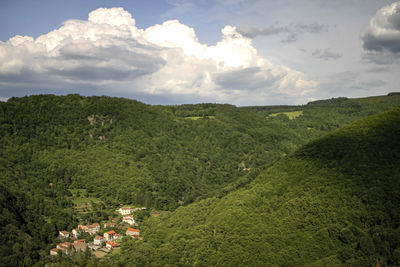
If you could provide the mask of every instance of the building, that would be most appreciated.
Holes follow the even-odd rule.
[[[126,232],[127,237],[128,236],[135,237],[139,237],[140,234],[140,230],[139,229],[129,228],[128,228]]]
[[[64,231],[59,231],[59,237],[62,238],[69,238],[70,234],[69,232],[62,230]]]
[[[130,207],[121,207],[118,211],[120,215],[127,215],[131,214],[132,211]]]
[[[100,224],[98,223],[94,223],[90,225],[87,225],[87,230],[85,231],[92,235],[99,231],[100,229]]]
[[[101,245],[104,240],[105,239],[101,236],[96,236],[93,241],[94,245]]]
[[[86,251],[86,250],[88,246],[88,244],[87,244],[85,239],[81,239],[81,240],[74,241],[73,248],[74,246],[75,251],[82,251],[82,252]]]
[[[112,241],[110,241],[106,243],[106,247],[110,249],[116,248],[121,246],[120,245],[120,244],[117,243]]]
[[[104,236],[105,241],[110,241],[114,239],[114,235],[116,234],[114,230],[110,230],[112,231],[109,231],[105,233],[104,232],[103,238]]]
[[[60,249],[56,248],[54,248],[50,250],[50,255],[57,256],[58,255],[58,251],[60,251]]]
[[[80,232],[80,230],[78,229],[73,229],[72,232],[72,236],[75,238],[79,238]]]
[[[61,250],[63,253],[68,254],[69,254],[70,248],[71,250],[72,244],[69,242],[63,242],[65,243],[61,243],[57,245],[57,249]]]
[[[110,228],[115,227],[115,223],[111,222],[107,222],[109,223],[104,223],[103,227],[106,228]]]
[[[86,232],[88,228],[87,226],[83,225],[78,225],[78,229]]]
[[[129,216],[124,216],[122,219],[122,221],[131,225],[135,224],[135,221],[133,216],[131,215],[127,215]]]

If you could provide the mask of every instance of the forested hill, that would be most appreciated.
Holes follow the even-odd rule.
[[[301,146],[341,126],[369,115],[388,110],[400,105],[400,96],[386,96],[364,99],[330,99],[324,104],[287,107],[260,107],[240,108],[230,105],[207,104],[172,106],[152,106],[128,99],[104,97],[38,95],[20,98],[12,98],[5,102],[0,102],[0,180],[2,184],[0,227],[0,262],[13,262],[28,265],[39,261],[40,255],[47,255],[59,231],[65,229],[69,230],[83,220],[100,221],[108,218],[120,203],[144,206],[160,210],[172,210],[208,197],[221,197],[250,183],[260,172],[281,158],[292,153]],[[84,192],[85,198],[96,200],[104,207],[92,214],[78,214],[73,202],[77,196],[77,192]]]
[[[175,212],[150,219],[143,228],[144,241],[131,241],[123,245],[122,253],[114,257],[110,264],[158,266],[348,266],[396,266],[400,263],[400,109],[400,108],[364,119],[336,131],[308,144],[263,172],[250,184],[220,199],[210,198],[185,207],[178,208]]]

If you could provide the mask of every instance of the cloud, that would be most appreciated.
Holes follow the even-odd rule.
[[[342,57],[343,56],[341,53],[337,53],[333,52],[328,48],[327,48],[323,50],[317,49],[312,52],[311,55],[316,58],[326,60],[334,59],[338,59]]]
[[[258,36],[262,36],[275,35],[282,33],[289,33],[290,31],[288,27],[284,26],[271,25],[267,27],[262,29],[261,29],[254,27],[247,28],[245,27],[240,27],[238,28],[238,32],[244,36],[250,38],[254,38]]]
[[[400,1],[384,7],[377,11],[375,16],[371,19],[368,27],[362,32],[361,37],[363,41],[363,49],[370,51],[387,51],[395,53],[400,53]]]
[[[244,35],[234,27],[228,25],[221,30],[222,39],[213,46],[200,43],[193,28],[188,27],[177,20],[171,20],[143,29],[136,27],[135,20],[130,13],[121,8],[101,8],[91,12],[86,20],[68,20],[60,27],[35,39],[28,36],[15,36],[6,42],[0,42],[0,92],[2,97],[11,96],[13,91],[30,93],[37,88],[42,88],[41,93],[59,88],[60,92],[85,92],[85,94],[104,94],[124,96],[138,96],[148,99],[152,96],[156,99],[177,99],[211,100],[215,102],[229,102],[235,104],[263,104],[276,94],[286,98],[305,97],[316,88],[318,82],[308,79],[305,75],[286,66],[277,65],[258,55],[257,51],[252,45],[252,40]],[[315,31],[319,26],[300,27],[302,31]]]
[[[369,80],[361,82],[360,81],[360,85],[363,87],[372,88],[380,87],[383,86],[387,84],[385,81],[378,79],[372,79],[374,80]]]
[[[285,34],[285,38],[280,42],[289,43],[297,41],[297,35],[306,33],[317,34],[323,32],[328,32],[329,26],[325,24],[321,24],[316,22],[309,24],[291,24],[284,26],[280,26],[276,23],[265,28],[247,27],[242,26],[238,28],[238,32],[244,36],[250,38],[254,38],[260,36],[267,36]]]
[[[326,32],[329,30],[329,26],[325,24],[317,23],[319,22],[313,22],[315,23],[307,24],[298,24],[294,27],[297,32],[301,32],[316,33]]]
[[[374,66],[376,67],[371,67],[367,69],[366,68],[366,72],[375,73],[379,73],[386,72],[390,70],[390,67],[386,66]]]
[[[400,62],[400,53],[395,53],[386,50],[382,51],[366,51],[360,55],[363,62],[368,63],[384,66],[384,65],[389,66],[395,64],[399,64]]]

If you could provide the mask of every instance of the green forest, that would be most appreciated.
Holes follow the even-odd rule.
[[[0,240],[0,266],[235,266],[239,265],[260,266],[348,266],[400,265],[400,187],[399,183],[400,165],[400,95],[393,95],[354,99],[340,98],[316,101],[300,106],[276,106],[236,107],[231,105],[207,104],[168,106],[153,106],[122,98],[100,97],[37,95],[0,101],[0,167],[1,191]],[[54,246],[59,230],[70,230],[79,223],[106,220],[121,203],[143,207],[163,213],[157,217],[143,216],[141,229],[144,239],[122,242],[121,252],[99,260],[86,255],[78,259],[50,259],[47,252]],[[76,207],[85,201],[90,203],[93,212],[83,213]]]

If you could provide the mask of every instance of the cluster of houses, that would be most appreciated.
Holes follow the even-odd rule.
[[[112,230],[103,233],[103,235],[95,235],[101,230],[100,229],[100,223],[94,223],[89,225],[80,225],[70,233],[64,230],[59,232],[59,238],[65,242],[60,243],[54,248],[50,250],[50,255],[57,255],[61,253],[68,255],[73,251],[77,252],[89,249],[93,251],[106,248],[107,252],[112,249],[120,247],[120,245],[117,241],[122,238],[123,235],[121,235]],[[123,216],[121,221],[131,225],[136,225],[132,212],[146,208],[137,208],[121,207],[118,211],[119,214]],[[125,235],[134,238],[138,238],[142,240],[139,229],[131,228],[127,228]],[[85,233],[87,233],[93,236],[94,234],[93,242],[89,243],[84,239],[77,239]],[[103,228],[112,228],[117,226],[114,222],[107,222],[103,224]]]
[[[122,221],[129,224],[130,225],[135,225],[136,223],[133,216],[131,215],[133,212],[141,210],[146,209],[145,207],[139,208],[122,207],[117,210],[119,214],[123,216],[122,219]]]

